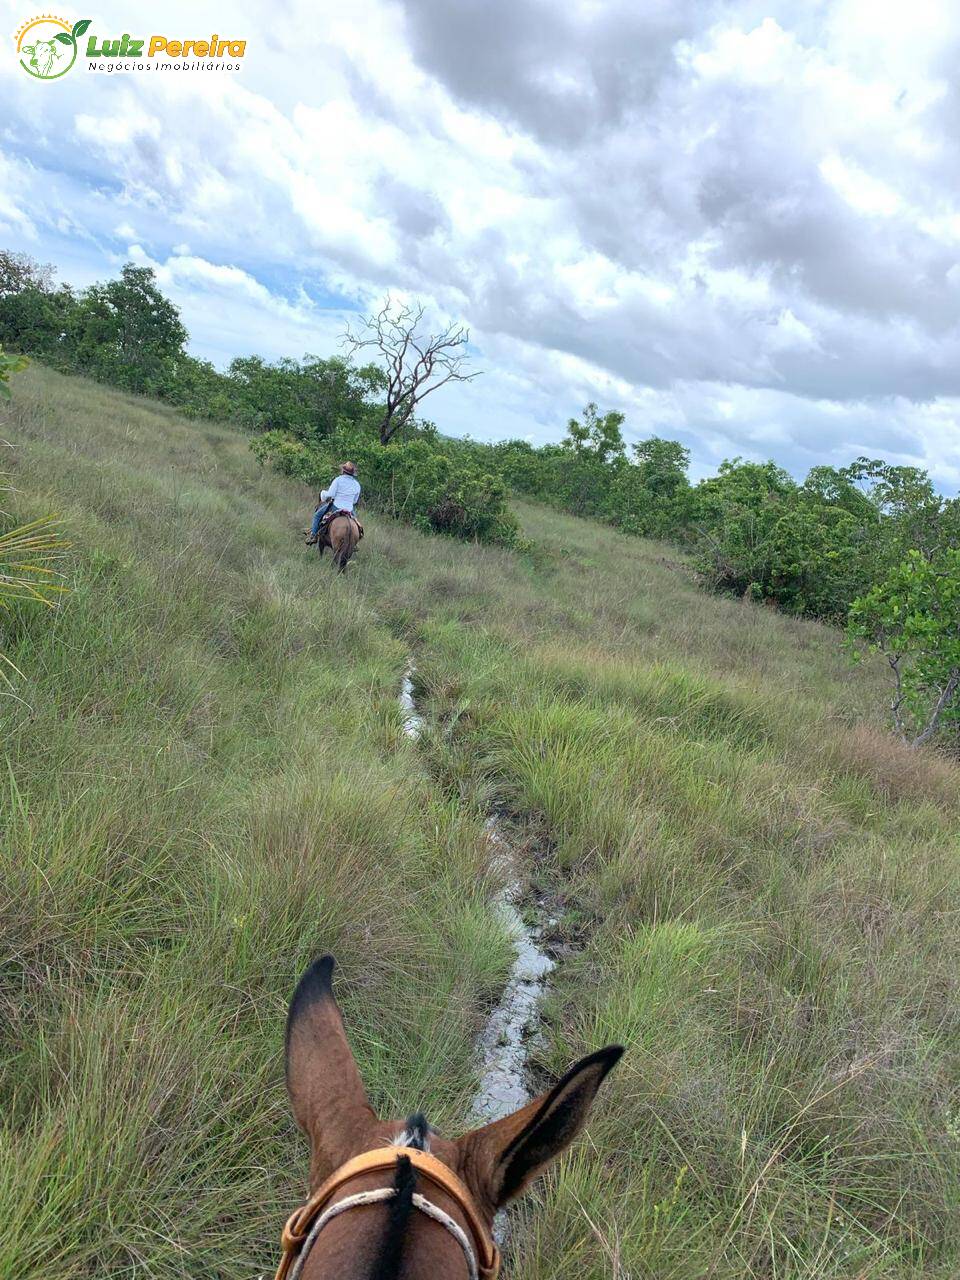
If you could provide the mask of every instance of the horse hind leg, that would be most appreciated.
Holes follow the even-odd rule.
[[[339,573],[343,573],[352,555],[356,545],[356,540],[348,533],[341,540],[335,551],[334,560]]]

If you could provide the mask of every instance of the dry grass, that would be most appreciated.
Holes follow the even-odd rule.
[[[854,726],[838,737],[836,744],[836,763],[838,769],[864,779],[873,787],[884,804],[928,801],[960,816],[960,767],[954,761],[931,752],[916,752],[878,725],[861,723]]]

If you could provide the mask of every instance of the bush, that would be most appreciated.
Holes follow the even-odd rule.
[[[916,747],[930,740],[941,727],[960,721],[960,550],[950,548],[929,560],[915,549],[880,582],[851,605],[848,633],[852,641],[865,641],[871,651],[884,653],[894,676],[896,692],[890,709],[899,735]]]
[[[280,471],[319,488],[327,484],[346,456],[356,462],[364,489],[365,501],[380,511],[428,531],[479,541],[515,546],[519,545],[519,524],[506,507],[506,483],[495,470],[486,470],[467,455],[451,455],[429,439],[420,437],[382,447],[376,438],[353,432],[340,433],[313,445],[284,432],[271,431],[257,437],[251,446],[261,461],[269,461]]]
[[[1,345],[0,347],[0,398],[10,399],[9,377],[14,373],[21,371],[28,362],[24,356],[5,354]]]
[[[595,404],[587,404],[581,419],[570,419],[565,441],[536,448],[521,439],[481,447],[512,490],[581,517],[593,518],[635,535],[686,540],[691,515],[690,486],[686,474],[690,452],[678,443],[655,436],[631,446],[636,459],[631,461],[625,452],[622,435],[623,415],[612,411],[601,415]]]

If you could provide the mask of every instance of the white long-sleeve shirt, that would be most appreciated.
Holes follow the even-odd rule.
[[[361,486],[355,478],[347,474],[341,474],[334,479],[328,488],[321,492],[321,500],[325,501],[329,499],[333,499],[334,509],[352,512],[361,494]]]

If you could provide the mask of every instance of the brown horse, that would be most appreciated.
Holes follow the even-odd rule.
[[[333,553],[333,559],[338,571],[342,573],[355,550],[360,538],[360,531],[356,521],[350,515],[335,515],[320,531],[317,542],[318,550],[321,557],[326,546],[331,546]]]
[[[380,1121],[367,1099],[332,990],[333,957],[319,958],[301,977],[289,1009],[286,1033],[286,1076],[293,1113],[311,1143],[310,1198],[286,1223],[279,1280],[495,1280],[500,1259],[492,1234],[495,1211],[518,1194],[571,1142],[583,1125],[599,1087],[624,1050],[614,1044],[581,1060],[551,1089],[511,1115],[450,1141],[437,1135],[420,1114],[401,1122]]]

